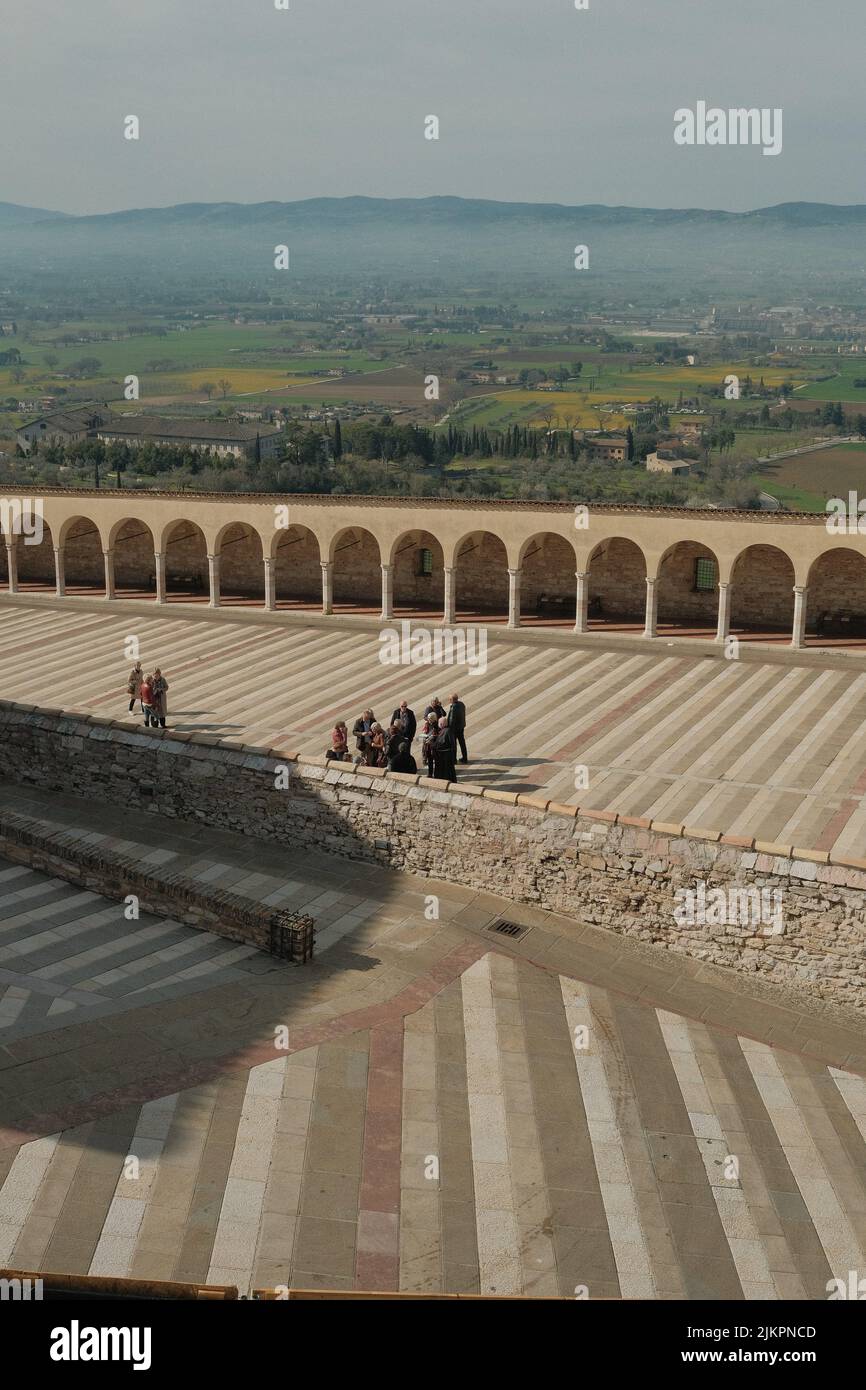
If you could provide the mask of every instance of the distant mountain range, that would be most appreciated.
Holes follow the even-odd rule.
[[[272,201],[248,204],[227,202],[178,204],[165,207],[130,209],[110,213],[78,215],[0,202],[0,229],[48,222],[96,226],[177,227],[185,224],[242,227],[286,217],[294,223],[315,223],[324,218],[339,223],[385,220],[408,225],[441,221],[472,225],[530,220],[551,223],[617,224],[621,226],[691,224],[768,225],[793,228],[849,226],[866,223],[866,205],[839,205],[820,203],[794,202],[742,212],[695,208],[673,209],[621,206],[510,202],[443,196],[439,197],[390,199],[361,197],[319,198],[284,202]]]
[[[256,203],[196,203],[78,216],[0,202],[0,275],[28,303],[67,302],[91,306],[102,300],[180,302],[194,288],[226,298],[288,292],[307,301],[334,294],[352,296],[361,282],[403,301],[423,295],[481,295],[484,302],[510,303],[522,297],[533,303],[676,305],[681,299],[790,302],[809,296],[836,302],[866,303],[866,205],[843,206],[799,202],[745,212],[502,202],[452,197],[397,199],[349,197]],[[590,248],[589,274],[575,269],[575,246]],[[289,271],[275,270],[275,248],[284,245],[291,251]]]

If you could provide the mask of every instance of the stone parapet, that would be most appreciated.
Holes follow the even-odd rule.
[[[263,748],[168,731],[144,732],[139,725],[0,702],[0,773],[10,781],[123,805],[134,818],[144,813],[165,819],[167,839],[172,818],[196,820],[243,834],[318,849],[496,893],[692,957],[804,987],[811,995],[866,1008],[866,859],[728,835],[708,826],[689,827],[555,803],[467,783],[443,783]],[[674,911],[683,894],[714,891],[779,894],[784,918],[782,928],[765,934],[752,923],[684,922]]]

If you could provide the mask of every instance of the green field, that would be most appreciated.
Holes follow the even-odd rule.
[[[795,400],[862,402],[866,413],[866,386],[858,387],[853,384],[855,379],[866,381],[866,354],[855,358],[834,356],[820,362],[810,359],[810,368],[823,374],[832,373],[825,381],[810,381],[802,387],[797,387],[794,396]]]
[[[860,444],[844,444],[779,461],[765,466],[754,474],[753,481],[761,488],[791,509],[815,512],[824,512],[828,498],[839,497],[846,499],[849,491],[853,490],[861,496],[866,495],[866,443]]]

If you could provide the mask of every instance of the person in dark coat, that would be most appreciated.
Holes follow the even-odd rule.
[[[433,747],[434,755],[434,778],[449,781],[456,781],[455,746],[453,735],[447,724],[447,719],[443,716],[439,721],[439,733],[435,740]]]
[[[417,764],[411,753],[409,743],[403,739],[394,757],[389,760],[388,766],[390,771],[408,773],[417,773]]]
[[[397,709],[393,712],[391,721],[392,725],[399,725],[402,732],[402,737],[411,745],[415,737],[417,728],[417,722],[415,714],[409,706],[407,701],[403,699]]]
[[[391,758],[397,755],[401,744],[405,741],[405,736],[401,728],[398,723],[393,722],[386,733],[385,740],[385,751],[387,759],[390,765]]]
[[[445,711],[438,697],[434,697],[424,710],[425,720],[435,716],[437,723],[445,715]]]
[[[451,703],[447,715],[448,726],[461,751],[461,762],[465,764],[468,760],[467,748],[465,739],[466,713],[465,705],[456,693],[451,696]]]

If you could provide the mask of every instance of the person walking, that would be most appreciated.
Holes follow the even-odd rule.
[[[433,744],[434,764],[434,778],[446,781],[456,781],[455,747],[453,734],[448,726],[447,718],[443,716],[438,723],[438,733]]]
[[[451,701],[447,715],[448,726],[461,751],[461,762],[465,765],[468,761],[468,756],[465,738],[466,716],[466,708],[464,704],[456,693],[451,696]]]
[[[130,697],[129,702],[129,712],[133,711],[134,706],[136,699],[140,699],[140,692],[144,674],[142,668],[141,662],[137,660],[129,675],[127,687],[127,693]]]
[[[152,682],[153,678],[151,674],[147,674],[142,682],[140,689],[140,696],[145,728],[149,728],[153,723],[153,727],[157,727],[156,719],[153,714],[153,709],[152,705],[153,697]]]
[[[168,682],[162,673],[160,668],[155,668],[151,685],[153,715],[152,720],[153,726],[166,727]]]
[[[409,706],[405,698],[393,712],[391,721],[392,725],[398,725],[402,732],[402,737],[411,745],[416,735],[417,727],[417,720],[413,711]]]

